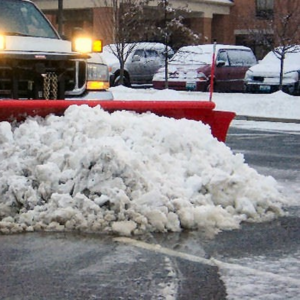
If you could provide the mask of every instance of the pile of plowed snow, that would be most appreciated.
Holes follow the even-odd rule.
[[[76,230],[94,232],[112,232],[122,235],[128,235],[149,232],[161,232],[208,228],[218,230],[238,228],[242,221],[259,221],[269,220],[281,214],[281,195],[274,178],[260,175],[246,164],[241,154],[235,154],[224,144],[212,137],[209,127],[199,122],[184,120],[176,120],[149,114],[140,115],[130,112],[117,112],[110,114],[98,108],[71,106],[62,117],[50,116],[45,119],[39,118],[29,118],[23,123],[13,128],[6,122],[0,122],[0,232],[4,233],[41,230]]]

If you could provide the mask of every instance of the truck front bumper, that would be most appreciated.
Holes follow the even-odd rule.
[[[64,99],[67,100],[113,100],[113,94],[109,91],[91,91],[87,92],[83,95],[72,96],[68,96]]]

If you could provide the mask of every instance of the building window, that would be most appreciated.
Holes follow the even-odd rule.
[[[274,11],[274,0],[256,0],[256,16],[260,18],[266,19],[270,19],[273,17]]]

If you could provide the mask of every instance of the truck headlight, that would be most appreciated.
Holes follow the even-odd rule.
[[[5,36],[4,35],[0,35],[0,50],[4,50],[5,48]]]
[[[87,68],[87,89],[90,90],[102,90],[110,88],[109,83],[109,77],[108,68],[107,66],[102,64],[88,63]]]

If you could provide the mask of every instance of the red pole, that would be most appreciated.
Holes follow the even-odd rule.
[[[214,42],[213,49],[212,63],[211,70],[210,86],[210,90],[209,93],[210,91],[209,101],[212,101],[212,97],[214,88],[214,78],[215,64],[215,60],[216,46],[216,42]]]

